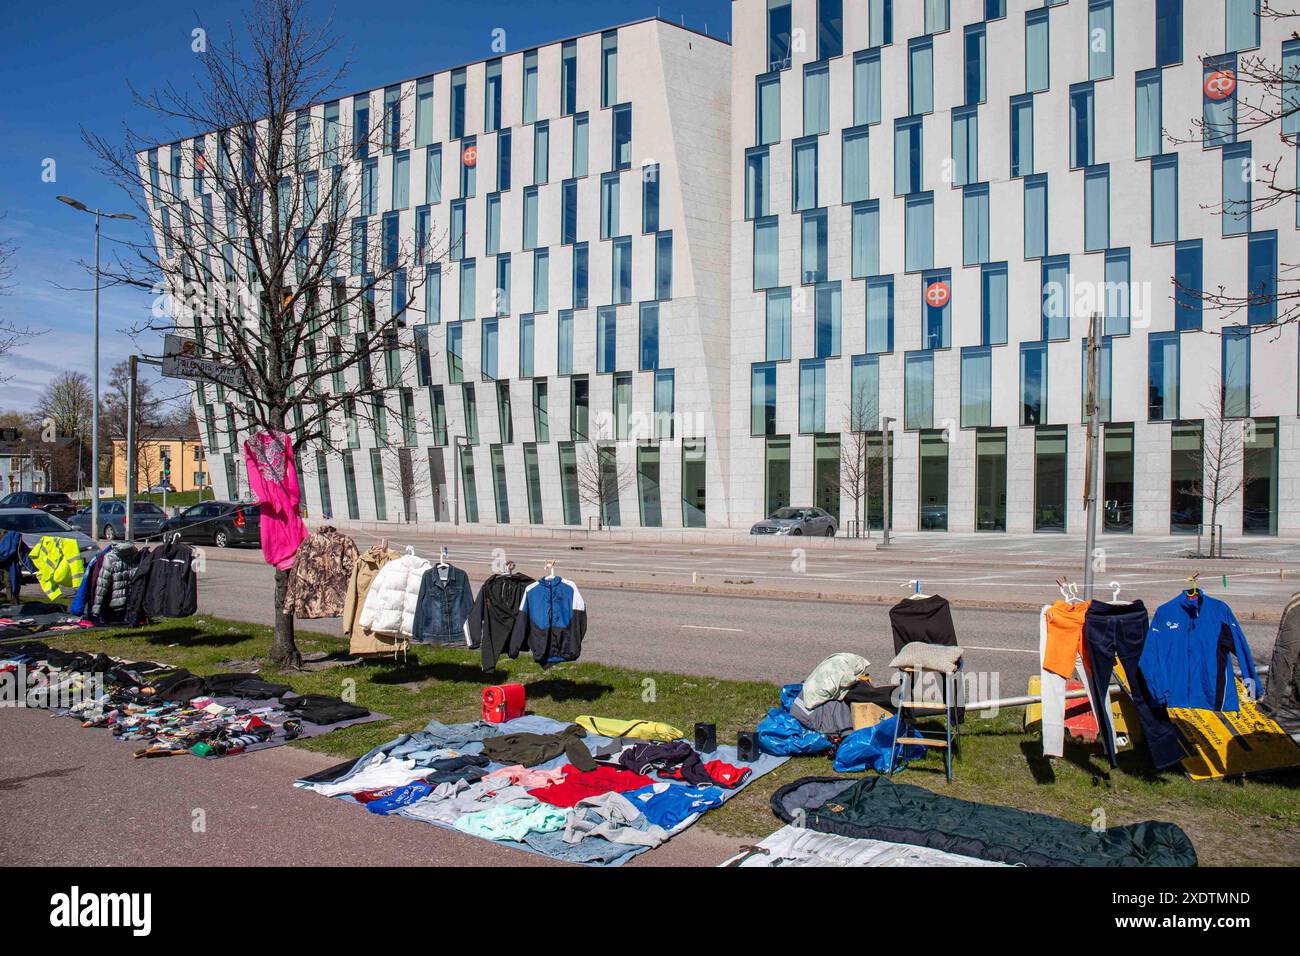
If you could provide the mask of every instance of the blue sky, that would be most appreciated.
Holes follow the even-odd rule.
[[[79,139],[81,126],[112,136],[126,123],[145,133],[149,120],[132,106],[127,80],[146,91],[169,81],[184,88],[197,70],[190,33],[200,25],[213,34],[242,21],[246,3],[213,0],[200,4],[69,2],[11,4],[0,40],[0,89],[5,89],[4,134],[0,145],[0,236],[16,244],[14,287],[0,301],[0,314],[21,324],[47,331],[0,360],[10,381],[0,389],[0,411],[31,408],[48,380],[67,368],[91,373],[93,303],[87,278],[76,262],[93,256],[93,219],[54,200],[65,193],[104,211],[133,211],[134,203],[96,173],[92,158]],[[675,4],[642,0],[596,3],[586,0],[500,0],[490,3],[332,3],[307,1],[312,17],[332,17],[341,40],[340,57],[353,63],[341,94],[491,56],[492,30],[503,29],[511,51],[655,14],[725,39],[730,25],[730,0],[676,0]],[[150,303],[144,293],[114,288],[101,298],[101,376],[133,350],[159,352],[157,341],[133,343],[123,330],[138,322]],[[103,256],[113,255],[113,237],[140,239],[139,224],[105,222]],[[41,177],[52,159],[54,182]]]

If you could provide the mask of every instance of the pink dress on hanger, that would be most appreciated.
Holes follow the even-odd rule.
[[[265,560],[279,570],[287,570],[292,566],[297,549],[309,534],[299,514],[301,496],[290,436],[281,432],[260,432],[244,442],[244,450],[250,486],[258,500],[261,544]]]

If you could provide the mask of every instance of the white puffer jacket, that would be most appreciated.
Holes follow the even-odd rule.
[[[431,563],[409,551],[404,555],[389,562],[382,567],[369,587],[359,619],[360,625],[378,633],[411,637],[422,577],[431,567]]]

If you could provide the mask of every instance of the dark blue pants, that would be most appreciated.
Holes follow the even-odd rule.
[[[1171,723],[1163,706],[1154,702],[1139,669],[1139,661],[1149,629],[1149,614],[1141,600],[1123,606],[1093,600],[1086,613],[1084,632],[1091,665],[1090,688],[1092,702],[1111,767],[1117,766],[1108,690],[1117,657],[1123,666],[1153,761],[1158,769],[1176,765],[1185,755],[1178,733]]]

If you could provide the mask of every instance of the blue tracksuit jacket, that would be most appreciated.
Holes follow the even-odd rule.
[[[1239,709],[1239,701],[1230,657],[1235,654],[1248,686],[1257,697],[1258,680],[1251,651],[1240,625],[1227,604],[1199,591],[1194,599],[1183,591],[1178,597],[1159,607],[1153,617],[1139,664],[1143,676],[1155,699],[1167,706],[1235,712]]]

